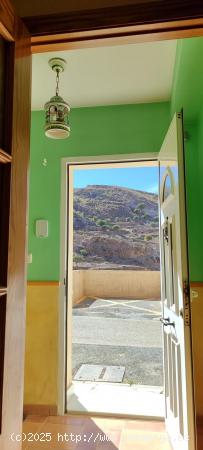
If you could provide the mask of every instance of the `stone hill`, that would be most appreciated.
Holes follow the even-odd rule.
[[[157,195],[127,188],[114,186],[98,185],[91,185],[84,188],[74,189],[74,269],[124,269],[147,270],[159,270],[159,232],[158,209],[158,199]]]

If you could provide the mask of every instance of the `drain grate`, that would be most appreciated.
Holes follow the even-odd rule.
[[[100,365],[86,364],[82,364],[78,371],[76,373],[74,377],[74,380],[79,381],[93,381],[118,382],[122,382],[123,380],[124,375],[125,371],[125,367],[123,366],[116,366]]]

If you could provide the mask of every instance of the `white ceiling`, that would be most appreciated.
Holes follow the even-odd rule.
[[[65,72],[61,75],[60,88],[60,95],[73,107],[97,106],[102,105],[127,104],[165,101],[169,100],[171,95],[173,74],[176,50],[176,41],[162,41],[164,42],[144,43],[110,47],[105,47],[66,51],[54,53],[34,54],[33,59],[32,100],[32,110],[38,110],[43,109],[45,103],[55,92],[55,75],[48,65],[48,61],[51,57],[58,56],[67,59],[67,67]]]

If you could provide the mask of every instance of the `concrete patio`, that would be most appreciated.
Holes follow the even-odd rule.
[[[162,337],[162,330],[160,321],[161,309],[160,302],[155,299],[145,300],[107,299],[96,298],[87,298],[73,307],[73,379],[82,364],[116,366],[125,366],[125,372],[122,382],[126,384],[156,386],[163,387],[163,360]]]

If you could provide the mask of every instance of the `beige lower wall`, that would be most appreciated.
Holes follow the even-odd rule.
[[[160,272],[156,271],[110,270],[73,270],[73,303],[76,303],[85,296],[119,298],[145,299],[149,298],[160,299],[161,292],[160,291]]]
[[[24,400],[24,405],[57,405],[57,387],[58,365],[58,313],[59,291],[58,283],[51,283],[47,282],[43,283],[29,283],[27,290],[27,307],[26,330],[25,365],[25,377]]]
[[[58,283],[52,283],[47,282],[36,284],[29,283],[27,290],[27,311],[26,334],[25,376],[25,390],[24,401],[26,405],[57,405],[57,385],[58,363],[58,315],[59,293]],[[194,375],[195,396],[196,410],[198,417],[203,417],[203,341],[202,328],[203,306],[203,284],[193,284],[191,288],[197,292],[198,296],[192,300],[192,327],[193,349]],[[100,295],[102,275],[101,271],[98,278],[94,277],[95,289],[97,280],[99,283],[97,295]],[[142,279],[147,284],[147,272]],[[106,286],[106,281],[102,280],[103,288]],[[159,274],[157,272],[154,278],[154,283]],[[78,289],[79,296],[82,292]],[[82,274],[78,274],[79,280]],[[136,284],[141,288],[142,284]],[[79,281],[76,275],[75,280]],[[154,290],[154,298],[156,291]],[[131,285],[130,289],[134,288]],[[146,294],[149,291],[145,290]]]
[[[24,405],[50,405],[53,407],[57,405],[58,348],[58,316],[59,294],[59,282],[29,282],[27,289],[27,309],[26,332],[25,365],[25,378],[24,401]],[[146,298],[150,295],[151,298],[160,298],[160,287],[159,272],[111,271],[74,271],[74,280],[73,287],[75,304],[82,299],[85,295],[96,296],[104,296],[138,298]]]

